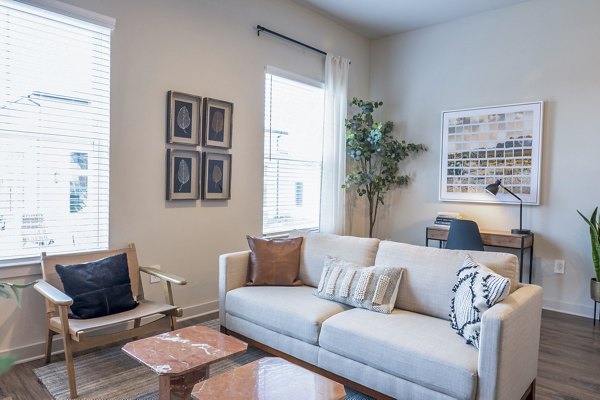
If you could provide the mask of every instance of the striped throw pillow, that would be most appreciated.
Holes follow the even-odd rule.
[[[477,261],[468,254],[463,264],[457,273],[458,280],[453,288],[454,296],[451,302],[450,320],[452,328],[461,336],[465,338],[467,343],[479,349],[479,342],[481,327],[481,315],[495,304],[506,298],[510,290],[510,280],[495,273],[490,269]]]
[[[382,313],[389,313],[393,310],[403,269],[399,267],[374,266],[367,267],[327,255],[325,260],[320,282],[314,293],[318,297]]]

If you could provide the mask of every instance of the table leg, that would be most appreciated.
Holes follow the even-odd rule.
[[[182,375],[177,376],[165,375],[159,375],[159,400],[172,400],[191,399],[191,393],[194,385],[204,379],[208,378],[208,366],[200,369],[192,371]]]
[[[532,245],[529,250],[530,251],[529,264],[529,282],[531,285],[532,281],[533,265],[533,245]]]
[[[520,268],[519,277],[519,282],[522,282],[523,267],[524,249],[524,240],[525,239],[521,238],[521,244],[520,251],[519,264]],[[531,278],[530,276],[529,279]]]
[[[598,302],[594,301],[594,307],[593,322],[594,327],[596,324],[596,311],[597,303]],[[600,321],[600,316],[599,319]]]

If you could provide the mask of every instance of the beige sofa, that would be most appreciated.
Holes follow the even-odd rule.
[[[400,399],[479,399],[518,400],[523,397],[534,398],[540,333],[542,291],[539,286],[518,283],[518,262],[515,255],[503,253],[448,250],[373,239],[313,233],[304,237],[299,277],[306,285],[299,287],[246,287],[249,251],[221,255],[219,272],[220,322],[225,330],[248,339],[277,354],[283,353],[293,360],[317,367],[322,371],[360,390],[368,387],[376,397],[387,396]],[[328,254],[364,265],[392,265],[405,267],[394,310],[391,314],[384,314],[348,306],[313,296],[320,277],[324,259]],[[452,288],[456,282],[456,272],[461,266],[466,254],[470,254],[500,274],[511,279],[511,295],[482,315],[480,350],[468,344],[450,327],[449,316]]]

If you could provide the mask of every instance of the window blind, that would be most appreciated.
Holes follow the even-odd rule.
[[[265,82],[265,116],[264,161],[263,226],[263,234],[268,235],[286,232],[295,229],[318,229],[319,225],[322,162],[322,152],[324,105],[324,90],[322,85],[306,83],[305,79],[300,80],[277,75],[267,72]]]
[[[0,0],[0,79],[2,86],[0,90],[0,261],[39,257],[41,251],[60,253],[108,248],[109,216],[109,143],[110,76],[110,29],[11,0]]]

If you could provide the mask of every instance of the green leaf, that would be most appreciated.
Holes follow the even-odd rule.
[[[598,207],[596,207],[590,219],[586,217],[578,210],[576,210],[589,226],[592,254],[592,258],[594,266],[596,278],[600,282],[600,236],[599,229],[597,221]]]
[[[3,285],[0,285],[0,297],[7,298],[5,299],[10,299],[10,292],[9,292],[5,289]]]
[[[11,285],[10,287],[12,290],[15,301],[20,308],[21,302],[21,296],[19,290],[20,289],[14,286],[16,285]]]
[[[19,307],[21,304],[21,290],[34,285],[38,280],[23,284],[16,284],[8,282],[0,282],[0,297],[8,299],[10,299],[12,296]],[[6,288],[10,288],[10,291]]]
[[[4,356],[0,357],[0,375],[1,375],[8,371],[12,365],[13,365],[16,360],[16,358],[12,356]]]

